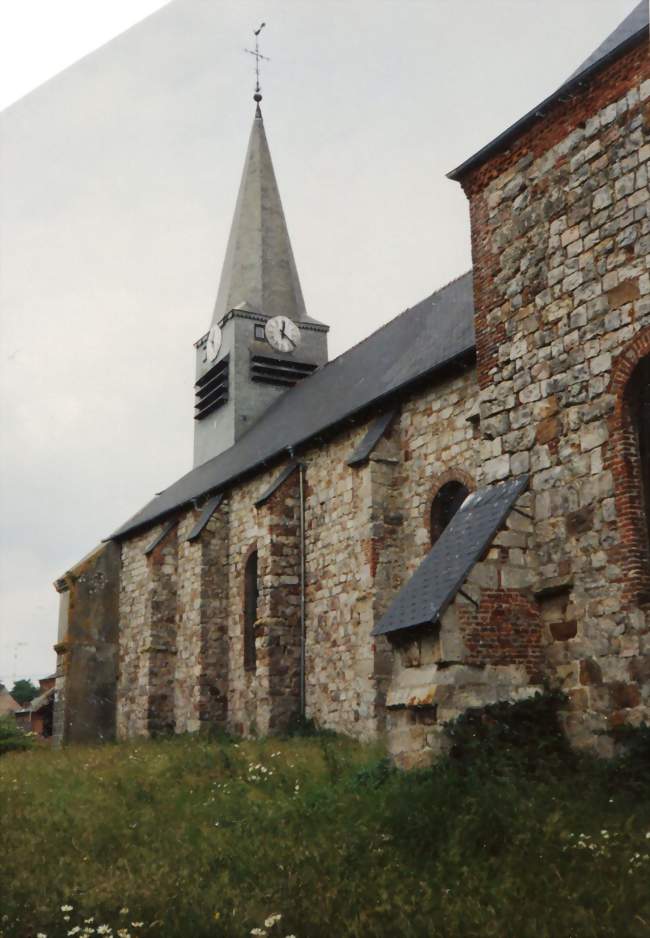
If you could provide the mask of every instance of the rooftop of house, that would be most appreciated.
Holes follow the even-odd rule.
[[[5,716],[8,714],[14,713],[20,709],[20,705],[10,694],[3,685],[0,685],[0,716]]]

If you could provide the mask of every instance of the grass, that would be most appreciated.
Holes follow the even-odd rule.
[[[256,929],[272,938],[385,938],[487,938],[633,938],[650,935],[650,785],[638,762],[621,764],[621,771],[541,747],[542,758],[532,758],[501,739],[480,739],[471,753],[456,745],[457,758],[440,762],[433,770],[404,774],[391,770],[379,749],[330,736],[241,742],[188,737],[87,748],[9,753],[0,760],[0,935],[4,938],[101,934],[157,936],[164,938],[244,938]],[[282,918],[265,926],[273,913]]]

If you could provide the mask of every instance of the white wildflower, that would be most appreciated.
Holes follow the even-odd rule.
[[[110,935],[112,931],[110,926],[106,925],[100,925],[97,929],[97,934],[104,935]]]
[[[251,930],[250,934],[254,936],[260,936],[260,938],[265,938],[263,937],[267,935],[267,932],[263,929],[259,928],[255,928]]]
[[[84,919],[84,924],[93,924],[94,922],[94,917],[90,917],[86,919]]]
[[[129,911],[128,907],[123,907],[119,910],[119,914],[123,915],[127,915],[129,912]]]
[[[75,935],[81,931],[81,930],[80,926],[75,926],[67,932],[68,936],[70,936]]]
[[[68,912],[73,911],[73,906],[69,905],[63,905],[60,907],[62,912]]]
[[[282,916],[278,913],[276,913],[271,915],[265,919],[264,924],[266,928],[270,928],[274,926],[277,922],[281,920]]]
[[[140,928],[144,926],[144,922],[140,921],[136,922],[137,921],[131,921],[131,926],[135,928]]]
[[[40,932],[38,934],[37,932],[36,938],[47,938],[47,937],[46,933]]]

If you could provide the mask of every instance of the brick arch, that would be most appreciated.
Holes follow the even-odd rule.
[[[604,469],[612,471],[617,525],[619,534],[618,543],[609,549],[609,560],[621,568],[624,601],[628,604],[650,601],[650,553],[641,497],[642,487],[637,435],[626,394],[629,383],[639,363],[650,354],[650,327],[645,327],[621,351],[612,366],[609,390],[614,396],[614,407],[608,419],[609,438],[604,455]]]
[[[457,467],[451,467],[443,472],[435,475],[433,478],[433,484],[428,498],[425,504],[425,510],[422,522],[423,526],[427,533],[427,543],[429,539],[431,531],[431,515],[433,503],[438,493],[445,484],[451,481],[456,481],[464,484],[470,493],[474,491],[476,487],[475,479],[464,469]]]

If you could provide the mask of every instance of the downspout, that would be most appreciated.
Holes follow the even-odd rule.
[[[300,544],[300,662],[299,678],[300,684],[299,715],[304,722],[306,714],[306,547],[305,524],[305,463],[300,459],[298,463],[299,477],[299,498],[300,532],[299,536]],[[290,458],[295,459],[294,447],[290,445],[287,449]]]

